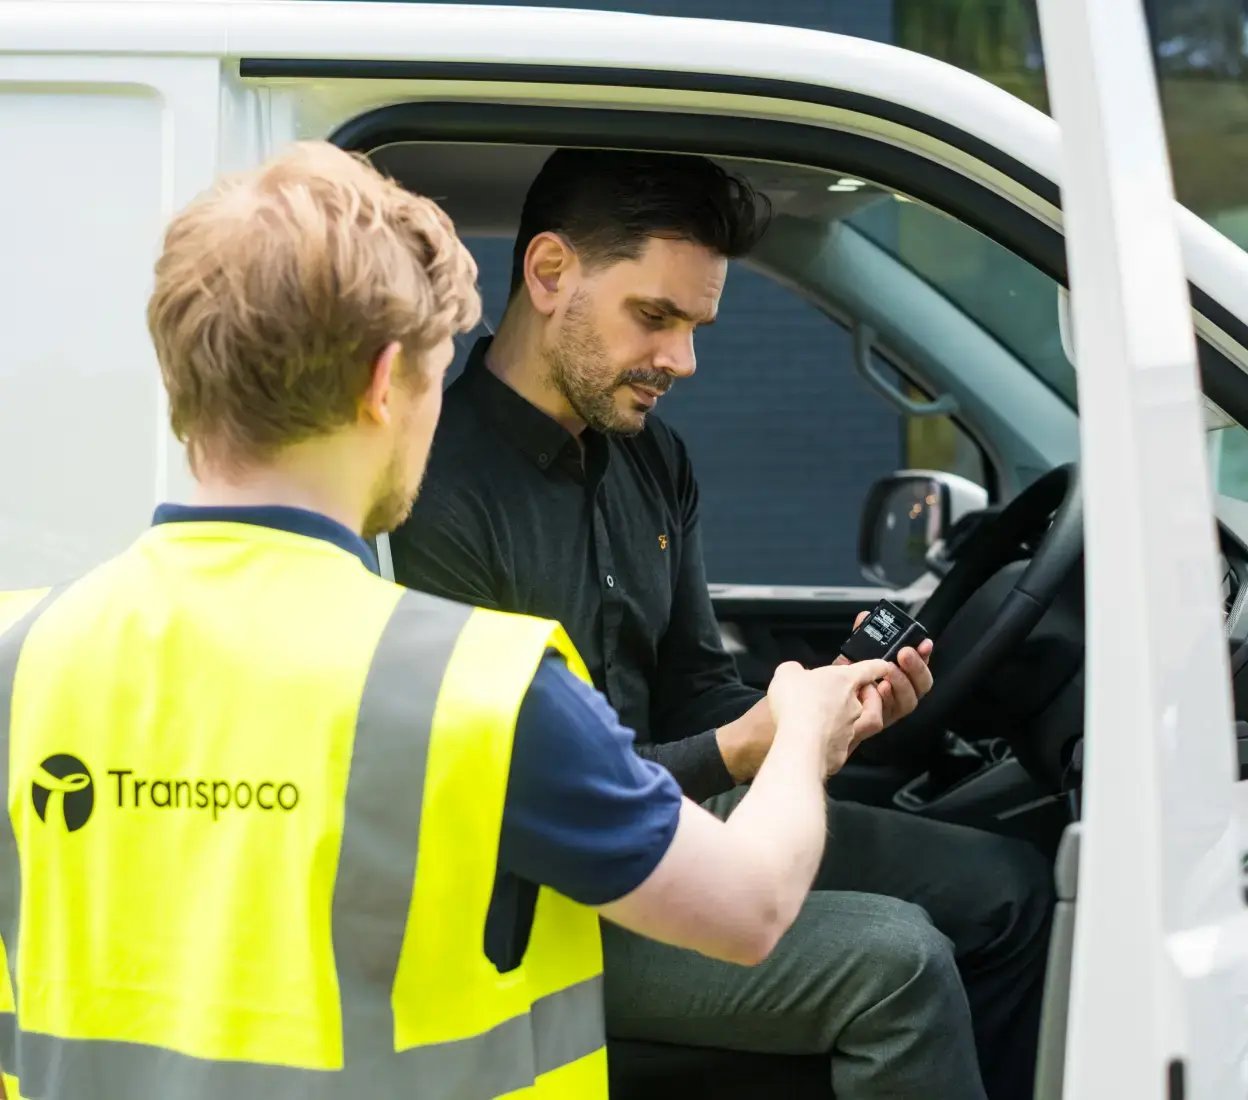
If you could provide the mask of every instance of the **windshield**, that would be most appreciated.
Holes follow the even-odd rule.
[[[1063,348],[1059,315],[1059,288],[1054,280],[1007,249],[961,223],[923,205],[889,193],[850,215],[845,221],[924,280],[974,320],[1073,408],[1077,407],[1075,370]]]

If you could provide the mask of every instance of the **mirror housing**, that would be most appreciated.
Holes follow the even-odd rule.
[[[868,491],[861,518],[859,540],[859,561],[862,574],[869,582],[893,589],[907,588],[933,570],[928,560],[934,550],[938,550],[948,533],[963,516],[988,507],[988,494],[984,488],[962,477],[944,472],[923,470],[902,470],[878,481]]]

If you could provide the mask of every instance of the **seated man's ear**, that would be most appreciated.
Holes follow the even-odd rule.
[[[359,417],[380,425],[388,425],[392,418],[392,393],[396,380],[404,369],[402,345],[397,341],[391,341],[382,350],[373,362],[369,383],[359,401]]]
[[[554,232],[544,232],[535,236],[527,247],[524,259],[524,278],[530,301],[537,312],[544,316],[551,316],[566,295],[567,280],[577,262],[575,253],[563,237]]]

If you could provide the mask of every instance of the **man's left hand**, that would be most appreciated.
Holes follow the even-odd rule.
[[[928,638],[916,648],[907,648],[898,653],[897,664],[890,664],[887,679],[863,688],[860,697],[863,710],[855,724],[854,747],[913,712],[921,698],[931,690],[933,680],[929,665],[934,643]],[[865,611],[857,616],[854,625],[855,630],[869,613]],[[833,664],[849,664],[848,659],[841,656]]]

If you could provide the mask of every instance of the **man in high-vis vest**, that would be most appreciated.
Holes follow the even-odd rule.
[[[645,935],[747,965],[764,959],[796,915],[824,847],[824,779],[876,722],[882,662],[814,671],[782,666],[769,694],[779,733],[749,795],[727,823],[682,797],[667,771],[640,758],[557,623],[484,611],[407,591],[379,577],[368,539],[407,515],[427,459],[454,337],[479,317],[474,265],[440,209],[330,146],[311,142],[217,186],[173,219],[158,263],[148,317],[176,435],[185,442],[198,489],[191,505],[161,505],[152,526],[118,557],[59,587],[0,596],[0,757],[8,810],[0,819],[0,1066],[8,1096],[46,1100],[479,1099],[508,1095],[592,1100],[606,1096],[599,916]]]

